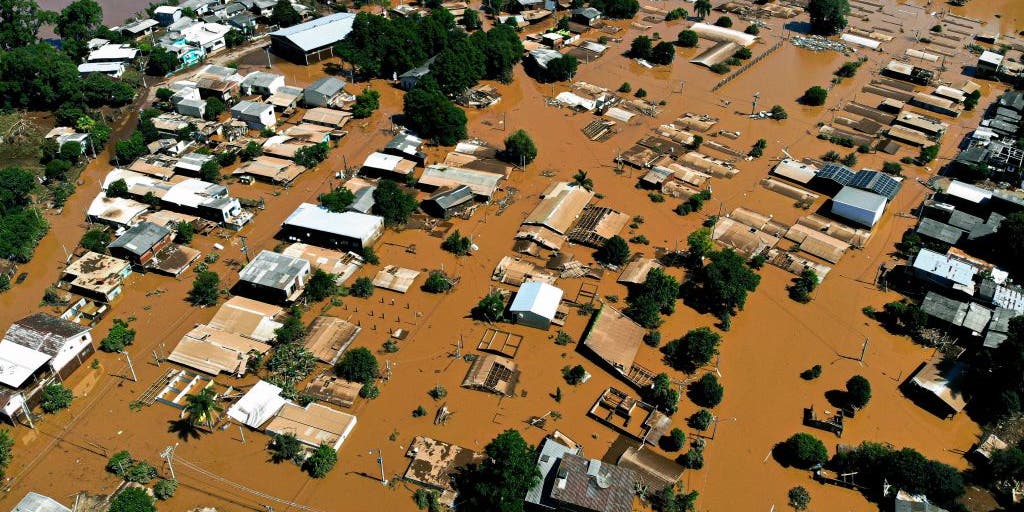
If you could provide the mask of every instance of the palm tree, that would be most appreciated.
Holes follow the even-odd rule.
[[[582,188],[588,191],[593,191],[593,183],[592,179],[588,177],[587,172],[580,170],[573,176],[573,184]]]
[[[213,413],[224,410],[215,401],[216,395],[211,389],[206,388],[196,395],[188,395],[186,398],[186,405],[183,411],[188,414],[187,420],[190,425],[195,426],[201,419],[205,419],[206,427],[213,429],[212,420]]]
[[[694,5],[695,12],[698,16],[703,19],[711,13],[712,6],[709,0],[697,0]]]

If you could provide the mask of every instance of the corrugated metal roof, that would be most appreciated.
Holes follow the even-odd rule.
[[[376,216],[353,212],[336,213],[310,203],[302,203],[282,224],[314,230],[331,234],[355,238],[365,241],[369,240],[379,230],[383,223],[383,218]]]
[[[240,271],[240,280],[273,288],[282,288],[286,286],[293,280],[298,278],[304,273],[308,273],[310,265],[306,260],[292,257],[266,250],[262,250],[255,258]]]
[[[336,13],[293,26],[281,29],[270,34],[273,37],[281,37],[287,39],[304,51],[308,51],[337,43],[346,37],[352,30],[355,14],[351,13]]]
[[[560,288],[541,282],[530,281],[523,284],[514,299],[510,307],[511,313],[522,312],[530,312],[549,319],[554,319],[557,310],[563,296],[563,292]]]
[[[170,235],[171,231],[164,227],[148,222],[142,222],[137,225],[129,229],[113,242],[108,245],[109,249],[122,248],[136,255],[140,256],[150,250],[159,242]]]

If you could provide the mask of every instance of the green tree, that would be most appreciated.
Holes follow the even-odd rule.
[[[686,493],[680,489],[677,493],[677,486],[681,487],[681,483],[676,485],[669,485],[655,492],[650,496],[652,509],[656,512],[693,512],[698,494],[697,490]],[[691,452],[700,453],[699,451],[691,450]]]
[[[708,409],[701,409],[689,417],[687,421],[688,425],[699,431],[706,431],[714,420],[714,416]]]
[[[203,163],[199,172],[201,180],[213,183],[217,183],[221,181],[221,167],[215,158]]]
[[[846,382],[846,400],[849,405],[856,409],[861,409],[867,405],[871,397],[871,386],[869,381],[861,375],[855,375]]]
[[[153,487],[154,496],[161,501],[169,499],[175,495],[179,483],[173,479],[161,479]]]
[[[107,253],[107,247],[112,240],[112,235],[105,230],[100,228],[93,228],[85,232],[80,241],[80,245],[87,250],[103,254]]]
[[[360,298],[367,298],[373,295],[374,291],[374,286],[371,278],[366,277],[357,278],[349,290],[350,295]]]
[[[442,93],[449,97],[456,97],[460,95],[467,89],[475,85],[486,73],[485,55],[478,47],[468,40],[461,40],[441,52],[430,66],[430,73],[436,81]]]
[[[836,34],[844,29],[847,25],[847,17],[850,13],[850,6],[848,0],[810,0],[807,9],[811,22],[811,29],[814,33],[828,36]]]
[[[442,271],[431,271],[423,286],[423,290],[429,293],[445,293],[452,289],[453,285],[451,279],[446,276]]]
[[[289,0],[279,0],[275,5],[269,18],[270,23],[282,27],[289,27],[301,23],[302,19],[301,15],[298,13]]]
[[[312,169],[325,160],[328,156],[329,148],[326,143],[319,143],[303,147],[296,151],[293,160],[295,163],[308,169]]]
[[[157,471],[152,465],[144,461],[138,461],[125,473],[124,478],[127,482],[142,484],[144,485],[148,483],[157,476]]]
[[[335,372],[339,377],[354,382],[365,383],[370,383],[379,376],[379,365],[376,358],[368,348],[361,347],[346,351],[335,367]]]
[[[472,313],[473,318],[489,322],[494,322],[501,321],[504,317],[505,302],[499,292],[488,293],[482,300],[480,300],[477,306],[473,308]]]
[[[810,106],[820,106],[824,104],[828,96],[828,91],[820,86],[812,86],[806,90],[800,101],[804,104]]]
[[[106,352],[117,353],[123,351],[125,347],[133,343],[136,335],[136,331],[128,326],[128,323],[121,319],[114,319],[113,324],[108,332],[107,336],[100,341],[100,349]]]
[[[339,288],[336,282],[337,275],[325,272],[318,267],[312,274],[305,288],[305,293],[308,298],[314,302],[319,302],[338,293]]]
[[[733,24],[732,19],[727,16],[722,16],[716,20],[714,24],[717,26],[725,28],[731,28]]]
[[[675,56],[675,49],[673,44],[662,40],[653,47],[649,60],[652,64],[659,65],[667,65],[671,64]]]
[[[686,435],[680,428],[673,428],[667,436],[665,436],[660,444],[665,451],[674,452],[681,450],[685,443],[686,439]]]
[[[234,48],[244,44],[246,39],[244,34],[240,31],[232,28],[225,35],[225,44],[227,48]]]
[[[275,343],[280,344],[287,344],[296,343],[302,340],[307,334],[307,330],[302,318],[302,310],[297,307],[293,307],[283,321],[282,325],[274,330],[275,339]]]
[[[505,139],[505,147],[502,153],[502,158],[509,162],[521,166],[529,165],[536,157],[538,153],[537,149],[532,139],[525,131],[520,129],[515,132]]]
[[[672,21],[680,19],[684,19],[688,17],[688,13],[685,9],[681,8],[674,8],[666,14],[665,19],[667,21]]]
[[[586,377],[587,373],[585,369],[582,365],[576,365],[574,366],[565,366],[562,370],[562,375],[566,383],[574,386],[583,382]]]
[[[179,221],[175,227],[175,242],[181,244],[187,245],[191,243],[194,237],[195,229],[192,223],[187,221]]]
[[[339,213],[345,211],[354,203],[356,198],[353,192],[343,186],[339,186],[333,190],[319,195],[318,200],[323,207],[330,211]]]
[[[800,275],[793,279],[791,283],[787,288],[790,298],[800,303],[807,303],[811,301],[811,293],[815,290],[819,283],[819,279],[817,273],[812,269],[807,268],[802,271]]]
[[[808,491],[802,486],[797,486],[792,488],[788,492],[789,505],[797,511],[802,511],[807,509],[811,501],[811,497]]]
[[[805,433],[796,433],[778,446],[779,455],[786,464],[791,465],[800,469],[808,469],[816,465],[825,463],[828,459],[828,452],[824,444],[818,439],[812,435]]]
[[[1021,481],[1024,477],[1024,451],[1014,445],[1006,449],[998,450],[993,452],[985,475],[990,482],[1002,487],[1012,486],[1014,481]]]
[[[629,259],[631,254],[628,244],[625,239],[618,235],[614,235],[606,240],[602,247],[595,254],[595,258],[599,261],[606,264],[618,266],[624,265]]]
[[[369,117],[375,111],[379,108],[379,103],[380,95],[379,91],[366,87],[360,94],[356,96],[356,100],[352,110],[353,117],[360,119]]]
[[[576,73],[578,69],[578,59],[572,55],[564,55],[563,57],[554,59],[548,62],[545,77],[545,81],[557,82],[570,80]]]
[[[290,433],[275,434],[268,446],[271,453],[271,460],[275,463],[279,463],[283,461],[292,461],[296,463],[301,463],[303,453],[302,446],[294,434]]]
[[[59,383],[45,385],[41,394],[40,408],[46,413],[51,414],[70,407],[74,397],[73,393],[70,389]]]
[[[706,18],[710,14],[712,10],[712,6],[709,0],[696,0],[694,7],[695,12],[698,17],[702,19]]]
[[[441,244],[441,248],[446,251],[454,254],[458,256],[463,256],[469,253],[472,243],[471,239],[468,237],[462,236],[458,230],[456,230],[446,238]]]
[[[1010,214],[1000,223],[999,228],[995,236],[995,246],[1000,248],[1000,259],[1017,280],[1024,279],[1024,212],[1015,212]]]
[[[756,25],[754,24],[750,24],[752,25],[749,25],[744,29],[744,33],[751,35],[757,36],[760,32],[760,28]]]
[[[13,458],[13,452],[14,440],[9,430],[5,429],[0,431],[0,478],[4,477],[6,473],[6,470]]]
[[[216,97],[210,97],[206,99],[206,105],[204,113],[204,119],[213,121],[218,120],[221,115],[227,108],[226,104],[223,101]]]
[[[78,163],[83,154],[83,149],[81,143],[73,141],[67,141],[60,148],[60,158],[74,164]]]
[[[713,246],[711,229],[704,227],[696,230],[690,233],[687,238],[687,250],[690,257],[694,262],[694,264],[699,266],[702,262],[703,258],[712,252]]]
[[[148,153],[145,141],[140,131],[135,131],[129,138],[118,141],[115,145],[115,164],[127,166],[135,159]]]
[[[779,120],[783,120],[788,118],[788,114],[784,108],[780,105],[773,105],[770,111],[773,119]]]
[[[696,47],[699,42],[699,36],[695,31],[691,30],[684,30],[678,33],[677,40],[677,44],[682,47],[687,48],[691,48]]]
[[[220,279],[218,273],[211,271],[204,271],[198,273],[193,283],[193,286],[188,295],[189,302],[194,306],[210,306],[216,304],[219,297],[220,287]]]
[[[331,445],[324,444],[320,444],[305,461],[303,466],[313,478],[324,478],[333,469],[337,462],[337,453]]]
[[[672,276],[667,274],[663,269],[656,268],[648,272],[644,282],[630,291],[626,301],[628,306],[623,312],[646,329],[653,329],[661,324],[660,314],[670,315],[674,312],[675,304],[679,290],[679,282]]]
[[[239,153],[240,158],[244,161],[249,161],[254,159],[259,156],[263,154],[262,148],[259,144],[254,141],[249,141],[246,145]]]
[[[144,488],[138,487],[125,487],[122,491],[115,496],[111,502],[108,512],[157,512],[154,498],[150,496]]]
[[[747,293],[755,291],[760,282],[760,276],[748,267],[743,257],[730,249],[719,251],[713,251],[708,255],[709,263],[695,271],[693,279],[687,283],[685,295],[699,305],[708,309],[721,319],[728,315],[733,315],[738,310],[742,310],[745,304]]]
[[[73,59],[77,61],[83,58],[88,53],[87,41],[95,36],[103,21],[103,12],[101,6],[93,0],[76,0],[63,9],[57,17],[55,31],[61,38],[61,48]]]
[[[125,450],[117,452],[109,458],[105,468],[106,471],[123,478],[134,463],[134,460],[129,452]]]
[[[440,90],[436,82],[428,75],[411,91],[404,96],[403,103],[403,112],[409,127],[422,136],[432,139],[439,145],[449,146],[466,137],[467,133],[466,129],[467,119],[465,112],[453,104]]]
[[[34,0],[2,0],[0,4],[0,49],[9,50],[30,45],[37,42],[37,34],[40,27],[54,20],[53,12],[42,10]]]
[[[67,178],[67,174],[71,167],[71,163],[66,160],[60,159],[54,159],[47,163],[44,170],[44,174],[47,180],[56,181],[65,181]]]
[[[594,185],[593,180],[589,177],[587,171],[580,170],[572,177],[573,181],[572,184],[578,187],[580,187],[588,191],[593,191]]]
[[[381,179],[373,193],[374,202],[373,211],[384,218],[385,225],[394,226],[399,226],[407,223],[410,215],[419,207],[414,195],[402,189],[394,180]]]
[[[495,512],[522,512],[527,491],[541,481],[541,475],[536,463],[536,450],[527,444],[518,431],[510,429],[501,433],[485,447],[486,458],[478,464],[472,464],[461,471],[455,480],[461,501],[466,510],[485,510]]]
[[[651,38],[645,35],[640,35],[632,40],[628,54],[631,58],[649,59],[653,48],[653,44]]]
[[[715,374],[709,373],[703,375],[700,379],[691,383],[688,390],[689,398],[696,404],[702,407],[711,408],[717,406],[721,401],[724,395],[724,388],[719,382]]]
[[[187,415],[187,420],[190,425],[195,426],[200,424],[204,424],[211,429],[213,428],[213,421],[215,413],[222,411],[221,406],[217,404],[215,392],[209,388],[204,388],[199,393],[187,395],[184,411]]]
[[[470,8],[466,8],[461,19],[461,23],[466,30],[471,32],[480,29],[482,25],[479,14],[476,10]]]
[[[651,387],[643,391],[643,399],[650,404],[654,406],[659,410],[668,415],[674,414],[678,410],[679,392],[673,386],[667,374],[661,373],[654,377],[653,382]]]
[[[177,56],[164,48],[160,46],[156,46],[150,53],[147,63],[147,73],[156,76],[164,76],[180,68],[182,65]]]
[[[883,306],[883,317],[885,322],[890,329],[903,334],[914,335],[926,326],[928,315],[917,305],[904,299],[900,301],[895,301],[888,303]]]
[[[682,338],[671,341],[663,347],[662,351],[665,356],[666,362],[670,366],[675,369],[691,373],[700,367],[710,362],[714,356],[718,354],[718,347],[722,337],[707,327],[701,327],[689,331]]]
[[[935,145],[926,146],[921,148],[918,158],[918,162],[921,166],[929,163],[933,161],[938,155],[940,148],[939,144],[933,144]]]

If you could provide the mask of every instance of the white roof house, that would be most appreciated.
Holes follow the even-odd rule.
[[[118,78],[122,76],[126,68],[124,63],[118,62],[89,62],[80,64],[77,68],[79,73],[83,75],[94,73],[102,73],[114,78]]]
[[[564,292],[559,288],[543,282],[529,281],[521,286],[510,307],[510,311],[518,323],[541,329],[547,329],[555,317]]]
[[[732,42],[744,47],[748,47],[756,41],[757,37],[741,31],[705,23],[695,23],[690,28],[701,38],[717,42]]]
[[[864,226],[873,227],[880,219],[887,203],[886,197],[875,193],[862,190],[849,186],[844,186],[833,199],[831,213]]]
[[[257,94],[267,96],[274,94],[280,88],[285,86],[285,77],[282,75],[261,71],[255,71],[245,76],[240,85],[243,94]]]
[[[336,44],[345,38],[352,30],[355,13],[337,13],[285,28],[270,33],[272,50],[277,54],[299,63],[308,64],[312,61],[317,61],[322,58],[321,52],[329,50]]]
[[[4,340],[0,344],[0,383],[13,388],[18,388],[32,375],[47,363],[50,359],[50,355]]]
[[[283,389],[260,379],[238,402],[228,408],[227,414],[231,418],[252,428],[258,428],[277,414],[288,401],[280,395]]]
[[[913,262],[913,268],[916,274],[943,286],[964,292],[970,295],[974,295],[975,291],[974,277],[980,272],[978,268],[966,261],[930,250],[923,247],[918,253]]]
[[[771,171],[775,174],[787,178],[796,182],[806,184],[814,177],[818,170],[815,166],[791,159],[785,158]]]
[[[127,44],[106,44],[96,49],[90,51],[87,58],[88,62],[127,62],[132,60],[138,55],[139,50]]]
[[[355,212],[332,212],[320,206],[304,202],[283,222],[282,229],[290,240],[346,249],[359,249],[372,245],[380,236],[383,231],[383,217]]]
[[[206,53],[210,53],[226,47],[225,36],[232,28],[227,25],[216,23],[207,23],[206,22],[193,24],[186,29],[182,30],[182,34],[186,41],[202,48]]]
[[[47,496],[33,492],[29,492],[25,496],[12,510],[12,512],[72,512],[72,510],[53,499]]]
[[[955,180],[949,183],[944,194],[976,204],[981,204],[988,201],[992,196],[992,192],[973,185]]]
[[[100,192],[92,202],[87,211],[87,217],[94,222],[103,222],[118,227],[127,227],[136,224],[139,217],[149,209],[148,205],[128,198],[117,198],[107,197],[104,192]]]

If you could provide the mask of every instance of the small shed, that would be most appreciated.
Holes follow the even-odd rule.
[[[515,389],[519,375],[518,365],[511,359],[491,354],[484,354],[476,357],[470,367],[462,384],[463,387],[511,397],[515,395]]]
[[[887,203],[886,197],[884,196],[845,185],[833,199],[831,210],[832,214],[864,226],[873,227],[880,219]]]
[[[555,318],[564,292],[561,289],[546,283],[531,281],[523,284],[513,300],[509,310],[517,323],[540,329],[547,329]]]

